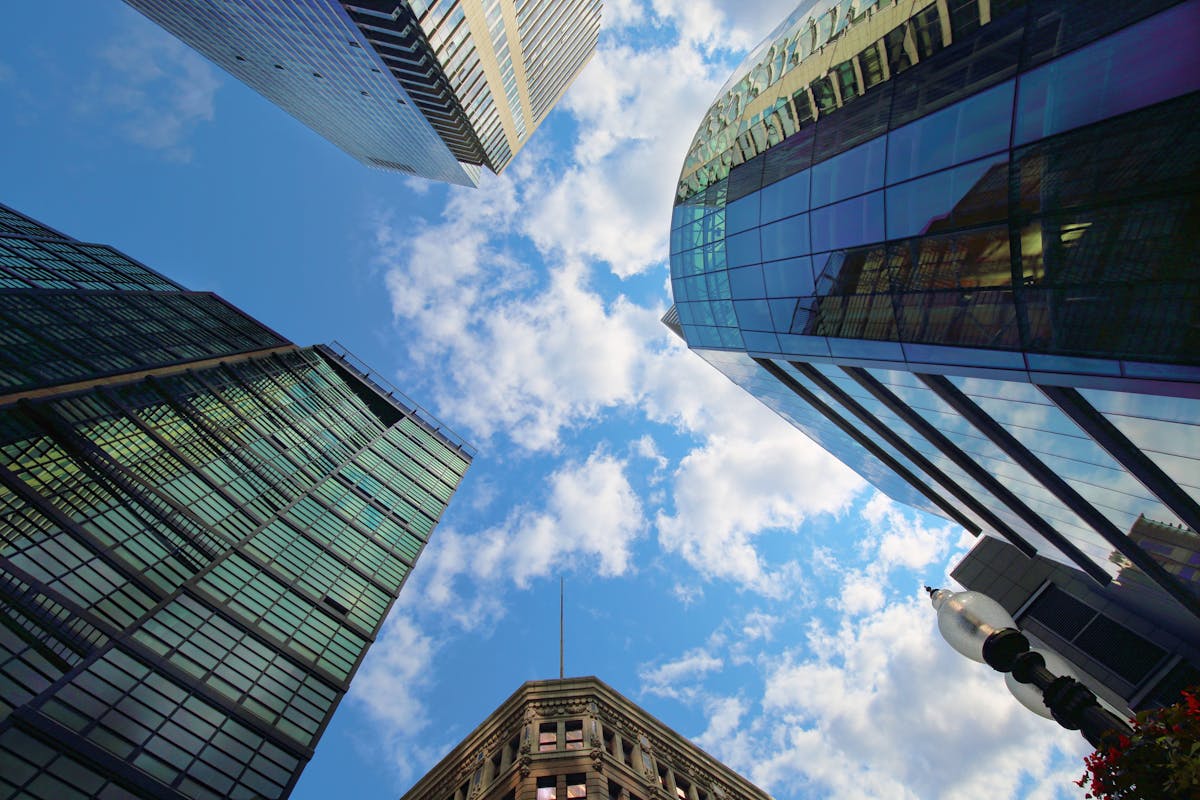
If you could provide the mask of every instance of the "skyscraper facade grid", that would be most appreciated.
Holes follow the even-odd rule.
[[[210,294],[189,292],[109,247],[73,240],[0,206],[0,327],[6,340],[0,374],[0,729],[0,796],[39,798],[283,798],[289,794],[472,458],[474,450],[337,345],[300,348]]]
[[[171,0],[125,0],[130,5],[354,157],[371,166],[463,185],[476,185],[482,166],[500,173],[537,128],[591,56],[598,36],[602,0],[357,0],[182,2]]]
[[[1077,567],[1104,584],[1132,563],[1197,615],[1195,596],[1126,534],[1140,516],[1195,529],[1200,525],[1200,340],[1200,282],[1195,227],[1200,156],[1200,2],[1122,3],[841,0],[801,4],[734,73],[700,124],[681,173],[671,231],[672,308],[663,319],[694,351],[788,419],[892,497]]]

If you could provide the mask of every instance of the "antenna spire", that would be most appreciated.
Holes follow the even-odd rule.
[[[564,583],[564,579],[560,574],[560,647],[559,649],[560,661],[559,679],[565,678],[564,663]]]

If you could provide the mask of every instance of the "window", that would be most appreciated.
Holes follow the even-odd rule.
[[[1022,618],[1034,619],[1134,686],[1140,684],[1167,657],[1164,650],[1052,584],[1031,603]]]
[[[584,748],[583,725],[582,720],[567,721],[565,727],[565,748],[568,750],[575,750]]]
[[[537,783],[536,800],[556,800],[556,784],[557,780],[555,776],[543,776],[537,778]]]
[[[851,59],[835,66],[831,72],[837,79],[843,103],[847,102],[860,94],[854,65]]]
[[[837,101],[833,86],[830,77],[826,76],[814,80],[810,85],[811,93],[820,113],[826,113],[833,110],[837,105]]]
[[[539,728],[538,748],[538,752],[547,752],[557,750],[557,723],[550,723],[542,723]],[[542,800],[540,794],[539,789],[539,800]]]
[[[869,89],[884,81],[883,63],[877,43],[869,46],[858,55],[860,67],[863,75],[864,89]]]
[[[583,774],[573,774],[567,776],[566,780],[567,784],[566,793],[568,800],[583,800],[586,796],[586,776]]]

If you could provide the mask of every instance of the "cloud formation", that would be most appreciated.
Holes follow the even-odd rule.
[[[201,124],[213,120],[215,112],[215,95],[221,83],[216,71],[204,58],[170,35],[137,15],[131,15],[129,25],[99,50],[96,72],[84,86],[76,108],[86,114],[100,114],[115,122],[115,129],[128,141],[158,152],[171,161],[189,162],[194,154],[189,139]]]
[[[711,654],[703,648],[694,648],[676,659],[652,667],[644,666],[639,672],[643,693],[678,699],[688,699],[698,694],[698,687],[689,683],[701,679],[707,674],[721,669],[724,663],[722,659]]]
[[[862,616],[848,614],[834,630],[815,624],[804,647],[788,651],[768,666],[759,717],[748,728],[762,749],[753,763],[739,762],[753,778],[774,791],[809,792],[837,798],[1013,798],[1030,796],[1029,785],[1044,793],[1061,786],[1064,756],[1081,755],[1088,750],[1081,738],[1025,711],[1005,690],[999,675],[958,655],[936,636],[933,614],[922,596],[891,603]],[[707,742],[719,752],[720,740]]]
[[[769,529],[798,529],[811,515],[841,512],[863,485],[860,478],[770,412],[762,409],[755,433],[737,437],[714,435],[682,460],[673,480],[674,510],[659,512],[656,522],[660,543],[666,551],[678,553],[701,575],[731,580],[765,595],[779,598],[791,593],[799,563],[770,568],[754,546],[755,536]]]

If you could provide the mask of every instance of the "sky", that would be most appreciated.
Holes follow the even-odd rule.
[[[0,201],[81,240],[108,243],[192,289],[213,291],[301,345],[338,340],[478,447],[479,453],[291,797],[397,798],[526,680],[558,676],[558,583],[565,580],[566,674],[597,676],[781,800],[817,798],[1078,798],[1084,739],[1020,708],[991,669],[958,656],[939,638],[923,584],[942,585],[973,539],[946,521],[893,503],[690,352],[658,320],[669,305],[667,254],[672,195],[685,150],[708,104],[742,57],[792,9],[788,0],[607,0],[598,50],[564,98],[501,177],[485,174],[477,190],[441,185],[366,168],[116,0],[7,3],[0,38]]]

